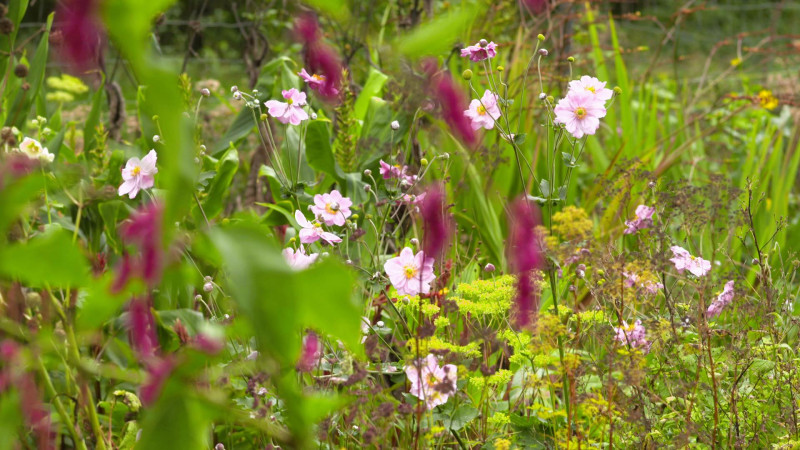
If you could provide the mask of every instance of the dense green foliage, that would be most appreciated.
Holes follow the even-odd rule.
[[[800,446],[798,337],[800,118],[796,107],[798,46],[790,28],[798,9],[790,2],[776,2],[771,12],[757,11],[743,29],[729,29],[728,16],[749,7],[746,2],[597,4],[530,0],[487,1],[313,0],[300,2],[128,0],[37,2],[13,0],[0,9],[0,375],[0,450],[24,448],[474,448],[794,448]],[[596,77],[607,89],[581,89],[576,121],[602,107],[599,125],[583,135],[561,121],[563,101],[576,93],[568,83],[584,76]],[[497,42],[496,56],[472,61],[459,52],[471,44],[484,51]],[[325,76],[303,80],[305,69],[319,68]]]

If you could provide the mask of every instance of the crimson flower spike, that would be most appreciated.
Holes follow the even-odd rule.
[[[337,99],[342,81],[342,63],[336,52],[322,40],[322,34],[317,20],[312,14],[306,14],[299,17],[295,23],[294,29],[299,41],[304,44],[306,66],[312,73],[322,75],[323,85],[318,91],[320,95],[329,100]]]
[[[471,147],[476,143],[477,137],[471,125],[471,121],[464,115],[464,111],[468,109],[467,95],[454,80],[449,72],[438,71],[437,63],[433,60],[425,60],[423,64],[423,69],[428,75],[431,95],[437,100],[441,108],[442,117],[455,134],[466,144]]]
[[[542,269],[544,265],[544,259],[539,241],[536,235],[536,227],[541,225],[541,216],[537,206],[523,198],[519,198],[510,205],[509,216],[510,231],[507,246],[507,255],[512,273],[518,275],[516,302],[518,313],[518,326],[523,327],[528,326],[532,315],[537,314],[539,300],[538,293],[532,284],[529,271],[536,269]]]
[[[449,242],[452,232],[452,220],[447,210],[445,189],[442,184],[438,183],[429,188],[426,192],[420,206],[420,213],[424,227],[424,232],[423,249],[425,256],[429,257],[438,258],[443,250]]]
[[[105,40],[105,35],[98,13],[100,0],[68,0],[60,3],[56,16],[57,20],[56,32],[61,35],[60,43],[66,61],[74,70],[82,72],[97,66],[102,56],[102,50]]]

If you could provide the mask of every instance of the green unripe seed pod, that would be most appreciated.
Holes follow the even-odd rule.
[[[468,81],[471,80],[473,73],[470,69],[467,69],[463,71],[462,76],[463,79]]]

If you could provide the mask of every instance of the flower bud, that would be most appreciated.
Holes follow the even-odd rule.
[[[14,73],[16,77],[21,78],[25,78],[28,74],[28,67],[24,64],[17,64],[14,69]]]
[[[370,192],[371,190],[371,185],[367,184],[365,184],[363,188],[364,191],[366,192]]]
[[[392,121],[390,125],[392,130],[398,130],[400,127],[399,123],[396,119],[395,121]]]
[[[198,294],[194,298],[195,301],[198,302],[202,300],[202,296]]]
[[[421,166],[423,167],[427,166],[429,162],[428,161],[426,158],[422,158],[420,161]]]
[[[258,95],[259,91],[257,89],[253,89],[252,93],[254,96]]]
[[[214,288],[213,283],[210,282],[206,282],[203,286],[203,290],[207,293],[211,292]]]
[[[463,79],[468,81],[472,79],[473,73],[470,69],[467,69],[462,72],[462,77]]]
[[[370,169],[365,169],[363,172],[364,175],[366,176],[370,176],[372,172],[371,171]]]
[[[152,121],[157,122],[159,120],[159,116],[157,115],[153,115],[152,117]]]
[[[158,143],[160,140],[160,136],[158,135],[154,135],[152,139],[154,143]]]
[[[496,269],[496,268],[492,263],[488,263],[483,267],[484,272],[491,273],[495,271]]]
[[[503,72],[504,71],[504,67],[502,66],[497,66],[496,70],[499,72]]]
[[[415,246],[415,247],[419,246],[419,240],[416,238],[412,238],[410,241],[411,245]]]
[[[214,450],[225,450],[225,448],[223,444],[221,443],[217,443],[214,448]]]
[[[384,321],[379,320],[376,324],[377,327],[382,328],[386,325],[385,324]]]
[[[233,94],[233,98],[237,100],[241,100],[242,99],[242,95],[239,91],[235,91]]]
[[[445,153],[441,155],[442,159],[445,159],[446,160],[450,158],[450,157],[449,153]]]
[[[358,214],[354,214],[351,216],[352,220],[357,220],[359,219],[359,215]]]
[[[549,52],[545,49],[543,48],[539,50],[539,53],[540,55],[545,57],[548,56]]]
[[[208,88],[204,88],[201,90],[201,94],[206,97],[209,97],[210,95],[210,90]]]
[[[547,96],[544,92],[543,92],[539,94],[539,100],[543,101],[546,100]]]
[[[554,97],[552,96],[547,96],[546,99],[548,103],[554,103]]]
[[[621,95],[623,91],[622,90],[619,86],[615,86],[613,89],[614,93],[617,95]]]
[[[543,34],[539,34],[538,33],[537,38],[539,41],[543,41],[545,40],[545,36]]]
[[[480,46],[482,47],[486,47],[488,45],[488,41],[485,39],[481,39],[479,42]]]
[[[231,93],[239,92],[238,91],[238,87],[235,85],[234,84],[231,88]]]
[[[567,59],[569,63],[570,62],[571,63],[575,61],[575,58],[573,56],[569,56]]]
[[[316,113],[312,112],[310,115],[311,120],[316,120],[318,116],[317,115]]]

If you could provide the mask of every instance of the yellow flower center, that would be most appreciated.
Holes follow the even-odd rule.
[[[592,93],[596,93],[596,92],[595,88],[590,86],[591,87],[587,87],[586,90],[592,92]]]
[[[327,205],[326,203],[325,209],[328,214],[334,215],[338,212],[335,209],[334,210],[329,202]]]
[[[484,106],[483,105],[479,105],[477,109],[478,114],[481,115],[485,115],[487,112]]]
[[[287,103],[290,105],[294,104],[293,103],[293,101],[290,97],[288,100],[287,98]]]
[[[132,171],[132,175],[136,176],[141,174],[141,169],[139,166],[135,166]]]
[[[313,225],[316,228],[321,228],[321,224],[318,222],[314,222]]]
[[[417,268],[411,265],[408,265],[404,267],[404,272],[407,279],[411,279],[415,277],[418,272]]]
[[[438,381],[435,377],[434,374],[430,373],[429,375],[428,373],[427,379],[426,381],[429,386],[434,386],[437,382]]]
[[[313,73],[312,78],[318,81],[322,81],[326,78],[324,76],[316,74],[314,74]]]
[[[585,108],[581,107],[580,107],[576,109],[575,114],[579,119],[581,119],[586,116],[586,112]]]

